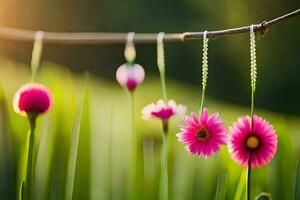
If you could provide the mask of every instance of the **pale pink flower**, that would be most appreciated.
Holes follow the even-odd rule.
[[[258,168],[263,166],[270,162],[274,156],[276,152],[277,146],[277,136],[273,127],[264,119],[255,115],[253,117],[253,132],[251,126],[251,117],[247,116],[240,118],[229,128],[230,134],[228,145],[229,152],[234,161],[244,167],[248,167],[249,156],[251,156],[250,160],[251,164],[251,168]]]
[[[194,155],[201,156],[206,158],[212,156],[213,153],[219,153],[221,145],[225,145],[227,137],[226,132],[224,126],[224,122],[219,119],[219,115],[220,114],[216,113],[210,116],[208,114],[208,109],[205,108],[202,113],[199,117],[192,113],[191,112],[191,116],[184,116],[183,120],[185,124],[181,126],[181,132],[177,134],[178,140],[186,145],[187,151]]]
[[[178,106],[174,100],[169,100],[167,106],[165,103],[161,98],[160,100],[158,100],[156,104],[154,103],[152,103],[146,106],[142,109],[142,115],[143,119],[147,120],[152,119],[160,119],[164,121],[166,121],[168,120],[175,115],[182,116],[185,114],[186,110],[186,106],[181,105],[180,103]]]
[[[14,96],[13,101],[13,107],[16,113],[21,114],[19,115],[25,116],[30,113],[35,114],[42,114],[47,112],[51,106],[52,102],[52,99],[50,93],[46,87],[41,84],[35,83],[27,83],[17,90],[17,91]]]
[[[120,85],[126,88],[131,92],[135,90],[138,85],[142,83],[145,77],[145,72],[143,68],[143,67],[138,64],[133,64],[132,66],[128,64],[122,64],[117,70],[116,74],[116,78]]]

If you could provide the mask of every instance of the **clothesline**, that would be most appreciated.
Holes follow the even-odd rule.
[[[127,33],[86,32],[51,32],[43,31],[43,43],[62,44],[96,44],[94,45],[103,44],[121,44],[126,43],[127,39]],[[0,39],[15,41],[32,42],[35,40],[36,31],[21,29],[5,27],[0,27]],[[294,11],[274,19],[257,24],[253,25],[254,32],[258,32],[262,34],[266,33],[268,29],[274,26],[287,21],[300,15],[300,8]],[[165,33],[163,41],[166,42],[180,42],[190,40],[202,40],[204,32],[187,32],[183,33]],[[207,38],[215,38],[222,37],[235,34],[248,33],[251,25],[246,26],[235,28],[222,30],[210,31],[206,31]],[[134,40],[135,43],[157,43],[157,33],[135,33]]]

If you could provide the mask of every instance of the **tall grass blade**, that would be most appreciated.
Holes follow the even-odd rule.
[[[76,199],[91,199],[91,173],[92,175],[91,169],[91,165],[93,164],[91,156],[91,135],[90,102],[90,88],[87,82],[86,88],[82,111],[81,123],[80,130],[80,134],[79,143],[77,156],[77,160],[76,169],[81,173],[76,173],[75,179],[76,179],[74,186],[74,192],[75,190],[74,197]],[[85,183],[84,185],[81,183]]]
[[[246,199],[246,191],[247,175],[247,169],[244,169],[242,172],[237,185],[234,197],[234,200],[242,200]]]
[[[293,199],[294,193],[294,179],[295,171],[294,166],[296,165],[295,158],[292,145],[292,139],[289,130],[289,126],[286,120],[282,119],[274,122],[276,125],[276,129],[278,136],[278,146],[275,158],[271,163],[273,162],[275,165],[273,169],[272,173],[277,175],[270,177],[270,183],[273,187],[270,191],[274,198],[279,199]],[[277,182],[279,184],[273,184]]]
[[[14,183],[15,178],[13,157],[12,146],[12,139],[10,133],[10,129],[9,125],[8,114],[7,105],[0,85],[0,197],[4,199],[14,199],[15,197],[15,181]]]
[[[294,181],[295,187],[294,185],[295,193],[295,200],[300,200],[300,158],[299,156],[296,167],[295,182]]]
[[[25,199],[25,183],[27,171],[27,165],[28,155],[29,147],[30,135],[30,131],[28,131],[27,135],[26,133],[25,143],[24,145],[22,154],[20,158],[20,162],[18,172],[18,193],[17,191],[18,196],[17,198],[21,200],[21,199]]]
[[[222,200],[226,199],[226,193],[228,177],[227,176],[229,175],[225,174],[221,174],[218,178],[217,189],[216,188],[215,200]]]
[[[77,106],[77,109],[73,123],[73,126],[71,144],[69,157],[68,164],[67,176],[66,183],[66,188],[65,199],[68,200],[72,200],[73,198],[74,183],[75,179],[76,165],[78,148],[80,132],[81,120],[82,112],[84,104],[84,101],[86,93],[86,84],[85,82],[84,90],[81,95],[80,99]]]
[[[50,123],[50,116],[48,115],[44,117],[41,128],[40,135],[40,139],[38,145],[39,145],[37,149],[38,149],[36,161],[35,172],[35,180],[34,182],[36,190],[34,191],[35,193],[35,199],[46,199],[47,195],[47,186],[49,183],[50,168],[51,166],[52,158],[54,143],[54,132],[49,129],[53,125],[51,124]]]

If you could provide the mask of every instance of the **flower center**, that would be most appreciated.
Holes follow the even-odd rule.
[[[251,136],[247,138],[246,143],[247,147],[251,149],[252,150],[258,148],[260,141],[259,143],[259,139],[255,136]]]
[[[203,141],[207,141],[210,136],[209,134],[209,130],[204,126],[202,124],[196,133],[196,136],[198,140]]]

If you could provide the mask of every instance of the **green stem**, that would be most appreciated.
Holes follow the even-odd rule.
[[[253,123],[254,109],[254,93],[255,93],[252,89],[251,96],[251,111],[250,115],[251,119],[251,130],[253,127]]]
[[[114,135],[113,123],[114,117],[114,109],[112,105],[110,112],[110,132],[108,146],[108,191],[108,195],[107,195],[109,199],[113,199],[113,183],[112,178],[113,180],[112,172],[113,160],[112,145],[113,147],[112,143]]]
[[[250,200],[251,188],[251,152],[249,155],[248,161],[247,176],[247,191],[246,189],[247,195],[247,200]]]
[[[132,163],[132,177],[131,194],[131,199],[135,199],[136,197],[136,186],[137,164],[137,136],[135,130],[135,117],[134,100],[134,96],[133,92],[130,92],[131,108],[131,122],[132,140]]]
[[[168,200],[168,123],[167,121],[163,121],[163,142],[161,154],[161,174],[160,199],[163,200]]]
[[[205,98],[205,88],[202,88],[201,102],[200,109],[200,114],[202,114],[204,104]]]
[[[29,135],[30,133],[29,146],[28,155],[27,166],[27,170],[25,186],[26,194],[26,199],[29,200],[33,199],[33,190],[34,174],[33,176],[34,170],[33,156],[34,150],[35,137],[36,119],[37,115],[33,114],[28,114],[28,117],[30,125],[30,130]]]
[[[250,151],[248,161],[247,178],[247,200],[250,200],[251,190],[251,153]],[[251,109],[250,113],[251,121],[251,133],[253,129],[253,124],[254,108],[254,95],[255,93],[253,89],[251,92]]]

